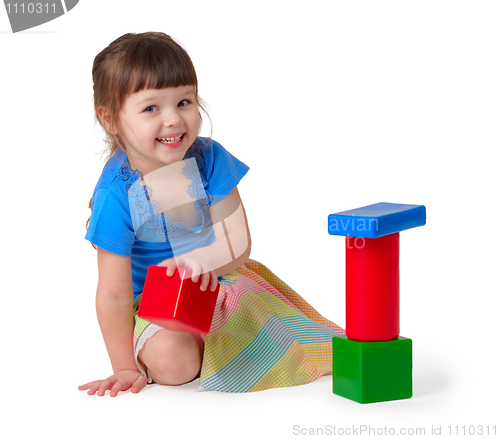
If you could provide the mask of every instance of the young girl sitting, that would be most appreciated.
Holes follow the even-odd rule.
[[[95,188],[90,206],[92,210],[86,237],[97,249],[99,278],[96,301],[98,320],[114,372],[107,379],[90,382],[78,388],[102,396],[109,390],[111,397],[129,389],[136,394],[148,384],[181,385],[199,377],[200,390],[216,390],[230,392],[248,392],[307,383],[332,372],[331,338],[344,330],[323,317],[295,292],[263,265],[249,258],[251,242],[245,211],[236,186],[250,168],[212,139],[199,137],[203,104],[198,95],[197,76],[189,55],[172,38],[162,33],[150,32],[141,34],[126,34],[116,40],[95,57],[93,68],[94,104],[97,119],[106,132],[110,157]],[[136,315],[147,271],[150,265],[165,266],[170,277],[178,265],[191,268],[193,281],[200,282],[201,290],[220,288],[210,332],[206,335],[169,331],[141,319]]]

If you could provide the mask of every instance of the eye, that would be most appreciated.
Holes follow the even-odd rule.
[[[155,112],[153,111],[149,111],[152,109],[156,109],[157,107],[153,105],[152,106],[148,106],[144,111],[148,113]]]
[[[184,99],[180,101],[177,105],[178,107],[182,107],[186,106],[191,102],[187,99]]]

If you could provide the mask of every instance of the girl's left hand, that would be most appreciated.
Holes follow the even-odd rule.
[[[187,253],[180,256],[167,259],[158,264],[158,266],[167,267],[167,275],[172,277],[178,267],[187,267],[193,272],[191,277],[194,282],[198,282],[201,275],[200,290],[205,291],[210,283],[211,285],[211,290],[215,291],[218,284],[218,278],[214,271],[210,269],[208,262],[201,256],[191,253]]]

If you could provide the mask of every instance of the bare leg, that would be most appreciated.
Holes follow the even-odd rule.
[[[197,377],[200,371],[203,357],[204,342],[199,334],[195,334],[165,330],[161,330],[152,337],[148,339],[138,354],[139,359],[149,370],[152,379],[155,383],[167,385],[180,385],[191,381]]]

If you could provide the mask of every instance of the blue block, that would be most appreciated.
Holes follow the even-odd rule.
[[[388,203],[378,203],[360,208],[334,214],[330,214],[328,218],[328,231],[330,235],[336,235],[369,238],[377,238],[426,224],[426,210],[424,205],[412,205]]]

